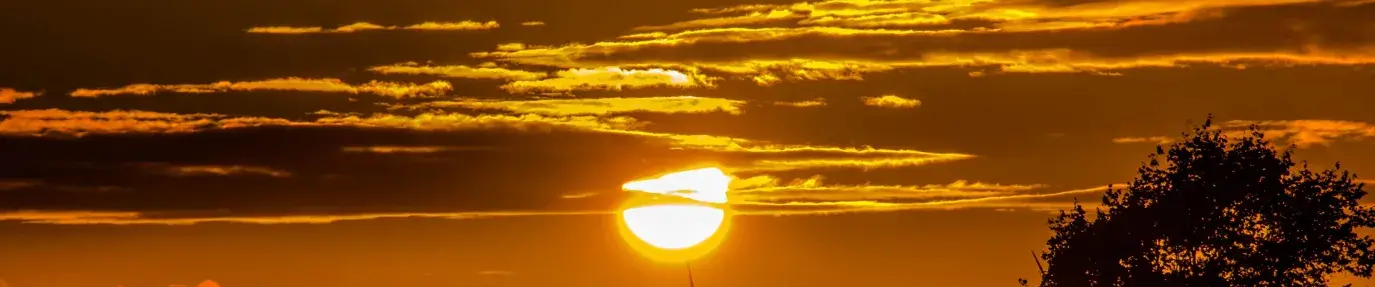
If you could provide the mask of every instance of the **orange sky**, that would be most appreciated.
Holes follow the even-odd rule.
[[[1047,217],[1076,199],[1093,204],[1107,184],[1127,182],[1155,144],[1168,142],[1211,113],[1227,132],[1255,124],[1319,168],[1338,162],[1359,174],[1375,173],[1375,21],[1371,1],[1254,0],[1118,1],[1083,0],[893,1],[437,1],[162,1],[9,1],[0,5],[1,28],[0,60],[0,287],[195,286],[209,279],[222,286],[683,286],[684,266],[656,263],[634,253],[617,234],[613,210],[626,196],[622,183],[673,171],[715,165],[735,176],[729,204],[740,213],[717,251],[693,264],[698,286],[1008,286],[1037,272],[1029,253],[1045,246]]]

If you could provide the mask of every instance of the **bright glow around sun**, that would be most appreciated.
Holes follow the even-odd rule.
[[[704,168],[667,174],[658,178],[631,182],[623,185],[623,189],[642,192],[631,197],[622,207],[620,219],[622,234],[629,243],[644,255],[656,260],[673,262],[691,260],[706,254],[719,244],[729,224],[730,214],[726,207],[728,186],[732,178],[717,168]]]

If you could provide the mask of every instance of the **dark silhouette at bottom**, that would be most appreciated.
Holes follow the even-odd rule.
[[[1375,226],[1375,211],[1357,202],[1367,194],[1352,172],[1342,171],[1339,163],[1332,170],[1312,171],[1305,162],[1296,164],[1291,157],[1293,146],[1277,151],[1259,126],[1251,126],[1247,131],[1213,127],[1211,115],[1206,122],[1168,146],[1157,146],[1149,161],[1139,168],[1137,177],[1123,189],[1109,187],[1092,217],[1076,199],[1073,209],[1047,221],[1054,234],[1047,242],[1047,249],[1039,256],[1046,261],[1039,286],[1327,286],[1329,275],[1343,273],[1369,278],[1375,265],[1375,239],[1357,234],[1355,230]]]

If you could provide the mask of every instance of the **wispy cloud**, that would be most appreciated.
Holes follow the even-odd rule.
[[[501,51],[517,51],[526,49],[528,47],[525,43],[514,42],[512,43],[505,43],[496,45],[496,50]]]
[[[234,91],[295,91],[349,93],[354,94],[365,93],[398,98],[441,95],[453,89],[448,81],[438,81],[422,84],[376,81],[360,84],[350,84],[338,79],[328,78],[303,78],[291,77],[265,80],[236,82],[224,81],[207,84],[133,84],[118,88],[76,89],[69,94],[73,97],[96,97],[118,95],[131,95],[146,96],[164,92],[183,93],[216,93]]]
[[[586,198],[598,195],[598,193],[594,192],[585,192],[581,193],[567,194],[561,195],[561,198],[568,199],[577,199]]]
[[[815,98],[817,99],[798,101],[776,101],[772,104],[779,106],[798,107],[815,107],[826,106],[827,104],[824,98]]]
[[[676,113],[699,113],[722,112],[732,114],[740,114],[744,101],[715,98],[708,98],[688,96],[673,97],[615,98],[559,99],[517,101],[486,101],[482,100],[442,101],[431,102],[415,106],[412,108],[462,108],[486,110],[499,110],[527,114],[560,115],[602,115],[633,112]]]
[[[709,78],[689,72],[663,69],[623,69],[615,66],[590,69],[573,69],[557,72],[554,77],[546,79],[517,81],[506,84],[502,88],[513,93],[544,92],[567,92],[577,90],[621,90],[627,88],[634,88],[654,86],[687,87],[712,86]]]
[[[878,97],[862,97],[861,99],[864,105],[887,108],[914,108],[921,105],[921,101],[914,99],[905,98],[894,95],[883,95]]]
[[[1111,139],[1115,143],[1146,143],[1167,144],[1173,142],[1173,139],[1169,137],[1159,136],[1154,136],[1150,137],[1122,137]]]
[[[727,167],[733,172],[771,172],[795,170],[824,169],[834,169],[838,168],[870,170],[871,169],[919,166],[967,159],[975,157],[971,155],[949,153],[930,153],[926,155],[915,155],[872,157],[849,157],[845,156],[804,158],[772,159],[763,159],[754,161],[747,165]]]
[[[519,80],[525,81],[543,79],[547,75],[542,72],[535,72],[509,69],[505,68],[492,66],[484,67],[474,67],[462,65],[428,66],[424,66],[414,63],[398,64],[372,67],[367,70],[384,74],[401,74],[434,75],[455,78],[486,79]]]
[[[896,1],[832,1],[778,5],[755,5],[697,10],[711,17],[659,26],[641,27],[641,30],[671,30],[637,33],[595,43],[473,53],[477,57],[522,64],[572,68],[615,66],[700,68],[704,73],[727,73],[742,76],[765,86],[785,80],[860,79],[860,74],[900,69],[949,66],[976,69],[971,75],[998,73],[1086,73],[1119,76],[1123,70],[1143,68],[1179,68],[1202,65],[1237,68],[1303,65],[1375,65],[1371,41],[1337,42],[1320,39],[1359,39],[1349,31],[1329,28],[1370,23],[1336,23],[1317,16],[1316,11],[1343,13],[1337,19],[1369,12],[1365,8],[1317,3],[1310,0],[1252,0],[1156,2],[1148,1],[1062,3],[1051,1],[1016,1],[1002,2],[968,1],[941,2],[900,0]],[[1182,44],[1148,39],[1167,39],[1173,32],[1192,29],[1200,34],[1199,40]],[[1140,42],[1130,48],[1097,46],[1084,43]],[[1258,21],[1275,22],[1284,19],[1307,19],[1288,25],[1252,25]],[[850,67],[806,66],[815,63],[843,64]],[[1274,42],[1273,37],[1293,37],[1296,41]],[[1237,27],[1227,31],[1207,27]],[[1273,9],[1282,5],[1307,5]]]
[[[350,146],[341,148],[341,151],[348,153],[365,153],[388,154],[418,154],[435,153],[449,151],[465,151],[488,150],[496,149],[494,147],[472,146],[406,146],[384,145],[377,145],[375,146]]]
[[[164,163],[147,163],[139,165],[144,168],[156,173],[179,177],[206,176],[256,175],[274,177],[288,177],[292,175],[290,172],[273,168],[260,166],[234,165],[204,165],[200,164],[192,165],[184,165]]]
[[[358,22],[330,29],[316,26],[307,27],[285,26],[271,26],[253,27],[246,30],[247,33],[270,34],[303,34],[326,33],[352,33],[361,31],[376,30],[448,30],[452,31],[475,30],[486,30],[495,29],[500,27],[499,23],[495,21],[480,22],[476,21],[460,21],[458,22],[425,22],[417,24],[402,26],[386,26],[365,22]]]
[[[991,29],[1014,30],[1036,27],[1044,29],[1068,29],[1139,24],[1164,19],[1179,19],[1186,21],[1220,8],[1318,2],[1314,0],[1235,0],[1213,1],[1175,1],[1167,3],[1143,0],[1104,2],[1090,1],[1071,3],[1056,1],[952,1],[896,0],[892,1],[828,1],[773,5],[742,5],[729,7],[692,9],[694,13],[712,15],[710,17],[645,28],[672,29],[727,27],[749,24],[804,25],[831,27],[916,27],[948,24],[957,20],[980,20],[989,22],[983,28]],[[720,15],[739,14],[732,16]]]
[[[642,26],[636,27],[632,30],[639,31],[678,30],[701,28],[733,26],[760,24],[765,23],[799,19],[805,17],[789,11],[783,10],[775,10],[767,12],[752,12],[746,15],[706,18],[673,23],[672,24],[653,26]]]
[[[32,98],[38,95],[36,94],[38,93],[32,92],[19,91],[11,88],[6,88],[0,87],[0,104],[11,104],[18,100]]]
[[[736,172],[760,172],[817,169],[852,168],[867,169],[915,166],[973,158],[968,154],[924,152],[915,150],[779,144],[770,142],[720,136],[665,133],[639,130],[647,123],[631,117],[615,116],[517,114],[510,115],[490,114],[437,113],[433,112],[410,116],[387,114],[375,114],[368,116],[346,115],[329,115],[310,121],[294,121],[280,118],[238,117],[214,114],[177,114],[137,111],[84,112],[51,109],[44,110],[0,111],[6,118],[0,121],[0,134],[30,136],[144,133],[185,133],[209,130],[270,126],[383,128],[422,131],[452,131],[501,129],[529,132],[545,132],[557,130],[575,131],[643,137],[675,149],[739,155],[747,159],[728,164],[723,168]]]
[[[6,118],[0,121],[0,134],[13,135],[50,135],[55,134],[79,136],[87,134],[140,133],[178,133],[198,131],[211,128],[244,127],[270,125],[291,125],[290,121],[279,119],[248,117],[237,118],[212,114],[180,114],[139,111],[112,111],[102,112],[72,111],[56,109],[41,110],[0,111]]]
[[[514,276],[516,273],[512,271],[502,270],[485,270],[477,272],[478,275],[491,276]]]
[[[546,23],[541,21],[528,21],[520,23],[523,26],[542,26],[546,25]]]
[[[28,136],[59,135],[82,136],[88,134],[161,133],[184,133],[208,130],[268,126],[291,126],[302,127],[337,126],[389,128],[436,131],[505,128],[524,130],[545,130],[557,128],[623,130],[643,125],[638,121],[627,117],[603,118],[589,116],[561,117],[534,115],[473,115],[454,113],[427,113],[414,116],[379,114],[368,116],[329,116],[310,121],[294,121],[277,118],[251,117],[237,117],[215,114],[181,114],[123,110],[100,112],[76,111],[50,109],[42,110],[0,111],[0,115],[9,116],[0,121],[0,134]]]
[[[1250,126],[1254,125],[1268,138],[1276,140],[1280,143],[1293,144],[1299,147],[1310,147],[1316,145],[1328,145],[1339,140],[1350,140],[1355,141],[1375,139],[1375,124],[1353,121],[1327,120],[1291,120],[1265,121],[1233,120],[1220,123],[1213,127],[1230,137],[1239,137],[1248,135]],[[1124,137],[1112,139],[1116,143],[1129,143],[1152,142],[1163,144],[1174,142],[1174,138],[1162,136],[1153,136],[1149,137]]]
[[[1237,120],[1222,123],[1221,128],[1231,130],[1235,133],[1242,132],[1244,128],[1255,125],[1265,133],[1267,137],[1278,138],[1302,147],[1317,145],[1328,145],[1337,140],[1343,139],[1352,140],[1366,140],[1375,139],[1375,125],[1363,122],[1328,120],[1299,120],[1277,121],[1247,121]]]
[[[931,200],[963,198],[977,198],[1007,195],[1046,187],[1043,185],[1007,185],[978,182],[958,181],[947,184],[907,185],[876,185],[870,184],[848,185],[832,185],[824,184],[822,175],[816,175],[809,178],[795,179],[787,183],[782,183],[779,179],[769,175],[761,175],[742,180],[742,187],[733,190],[733,200],[748,202],[790,202],[803,201],[824,202],[847,201],[874,201],[878,202],[891,201]]]
[[[91,211],[44,211],[22,210],[16,211],[0,212],[0,221],[15,221],[24,223],[67,224],[89,225],[94,224],[117,225],[186,225],[215,222],[264,224],[319,224],[346,221],[398,218],[476,219],[481,218],[528,216],[555,216],[600,215],[612,214],[610,211],[573,211],[569,212],[551,211],[538,211],[524,212],[520,211],[500,212],[396,213],[372,213],[337,215],[298,215],[276,216],[195,216],[185,217],[175,214],[151,212],[113,212]]]
[[[403,27],[400,29],[415,30],[486,30],[498,28],[500,27],[499,23],[495,21],[480,22],[472,21],[462,21],[458,22],[425,22],[418,24],[411,25]]]
[[[800,201],[778,202],[753,202],[736,204],[745,209],[737,212],[742,215],[822,215],[873,212],[885,212],[919,210],[947,210],[980,208],[985,209],[1027,209],[1037,211],[1053,211],[1071,208],[1071,201],[1046,201],[1046,199],[1098,194],[1107,190],[1107,185],[1089,188],[1047,193],[1006,194],[1002,195],[990,194],[989,196],[955,199],[942,199],[919,202],[910,202],[898,203],[869,200],[841,201]],[[1085,203],[1092,203],[1091,199]]]
[[[621,39],[652,39],[663,38],[668,36],[668,34],[663,32],[648,32],[644,33],[638,33],[619,36],[616,38]]]

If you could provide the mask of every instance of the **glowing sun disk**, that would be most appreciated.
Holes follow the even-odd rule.
[[[669,203],[660,198],[651,198],[637,201],[634,197],[623,204],[620,213],[622,235],[630,245],[651,259],[666,261],[679,261],[692,260],[707,253],[720,243],[729,225],[730,213],[726,204],[728,187],[732,178],[717,168],[705,168],[667,174],[657,178],[630,182],[623,185],[624,189],[653,194],[676,196],[693,200],[689,203]]]
[[[628,228],[638,237],[653,246],[660,248],[674,250],[692,247],[708,239],[717,231],[724,219],[725,215],[723,210],[712,207],[696,205],[656,205],[629,209],[623,212],[623,218]]]

